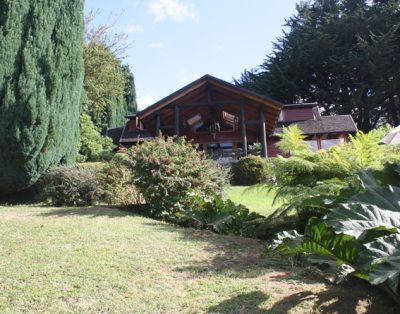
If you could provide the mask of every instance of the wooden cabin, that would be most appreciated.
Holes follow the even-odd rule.
[[[217,158],[229,158],[233,159],[254,152],[249,150],[252,144],[257,143],[258,151],[263,157],[273,157],[280,153],[275,144],[278,140],[277,135],[282,131],[282,127],[296,122],[307,136],[311,146],[317,149],[325,148],[333,143],[338,143],[346,140],[349,133],[355,132],[356,128],[351,116],[322,116],[317,104],[302,104],[286,105],[267,97],[237,86],[209,75],[206,75],[134,115],[129,116],[126,125],[122,128],[109,129],[107,134],[112,138],[115,144],[126,147],[136,144],[141,141],[151,139],[161,134],[169,136],[185,136],[197,144],[201,150],[206,150],[213,156]]]

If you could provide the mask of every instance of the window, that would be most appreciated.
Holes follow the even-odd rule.
[[[230,113],[225,111],[222,111],[222,121],[220,122],[221,130],[222,131],[234,131],[238,126],[238,124],[239,118],[233,114]]]
[[[201,115],[200,114],[196,114],[196,115],[188,119],[187,122],[189,126],[193,126],[194,124],[198,124],[198,121],[199,123],[202,119]]]
[[[331,139],[322,139],[321,142],[321,148],[323,149],[327,149],[331,147],[339,144],[343,142],[343,139],[341,138],[333,138]]]
[[[234,115],[225,111],[222,112],[223,116],[223,119],[227,122],[233,125],[236,125],[234,124],[238,123],[238,117],[237,117]]]
[[[312,151],[317,151],[318,149],[318,141],[316,136],[314,135],[315,136],[311,136],[305,139],[305,143],[307,143],[310,147]]]
[[[315,152],[316,151],[318,150],[318,144],[317,140],[313,140],[315,139],[311,140],[307,140],[306,143],[310,145],[311,150]]]

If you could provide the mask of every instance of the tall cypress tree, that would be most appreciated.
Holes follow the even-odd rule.
[[[75,157],[75,150],[79,129],[79,114],[81,105],[83,86],[83,0],[0,0],[0,194],[18,191],[31,185],[51,166],[63,162],[72,162]]]
[[[126,76],[125,90],[124,97],[125,101],[126,111],[129,114],[135,114],[137,111],[137,101],[135,83],[134,76],[130,69],[129,65],[123,65],[123,68],[125,72]]]

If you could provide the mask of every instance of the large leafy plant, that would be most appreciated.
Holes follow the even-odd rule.
[[[183,137],[177,138],[169,138],[159,137],[155,139],[133,147],[129,150],[127,166],[132,173],[133,183],[143,196],[151,214],[160,217],[169,217],[185,208],[191,204],[191,198],[192,194],[209,195],[216,193],[221,193],[228,182],[227,170],[221,167],[215,162],[207,157],[204,153],[197,151],[195,146]]]
[[[338,278],[342,278],[350,274],[368,280],[373,284],[384,284],[389,287],[393,295],[399,296],[400,266],[400,187],[390,185],[384,186],[377,185],[373,170],[360,174],[363,191],[331,211],[323,219],[311,218],[308,222],[304,235],[300,235],[295,231],[287,231],[277,234],[275,238],[268,243],[267,252],[278,252],[288,256],[292,255],[305,254],[312,263],[330,265],[338,270]],[[400,183],[400,164],[389,168],[393,170],[392,179],[397,176],[397,182]]]
[[[240,204],[236,204],[229,199],[225,200],[219,195],[215,194],[210,197],[204,197],[197,195],[193,195],[191,205],[183,209],[178,215],[180,220],[185,220],[198,228],[209,229],[215,232],[225,234],[229,233],[249,237],[256,237],[258,232],[259,220],[266,218],[258,213],[252,212],[245,206]]]
[[[368,169],[381,170],[387,161],[399,160],[400,156],[392,146],[385,146],[378,143],[387,129],[384,128],[372,131],[367,134],[359,132],[354,136],[350,136],[350,142],[335,146],[329,149],[315,152],[311,151],[304,140],[304,135],[295,127],[284,128],[279,147],[286,154],[291,154],[290,158],[278,157],[273,161],[273,170],[276,180],[276,185],[272,187],[277,190],[276,199],[282,204],[270,218],[284,216],[289,214],[309,217],[313,215],[322,216],[362,189],[358,176],[359,172]]]

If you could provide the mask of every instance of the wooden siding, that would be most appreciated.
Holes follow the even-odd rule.
[[[269,137],[267,140],[268,158],[276,157],[279,155],[284,155],[279,149],[276,145],[278,143],[279,139],[280,138],[274,137]]]
[[[312,119],[314,118],[313,113],[313,111],[311,107],[307,108],[283,108],[282,113],[283,111],[283,122],[298,121],[302,121]]]

